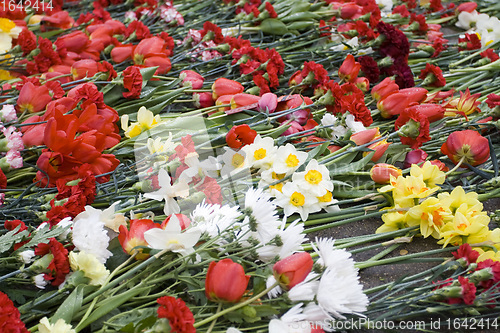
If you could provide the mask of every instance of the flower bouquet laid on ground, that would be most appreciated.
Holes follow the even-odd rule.
[[[500,195],[499,157],[500,95],[499,74],[500,6],[493,0],[471,2],[436,0],[269,1],[265,0],[183,1],[132,0],[34,1],[1,0],[0,13],[0,332],[313,332],[409,329],[419,331],[497,329],[500,271],[500,209],[496,209]],[[378,281],[364,272],[378,266],[378,270],[411,264],[412,270],[392,272],[390,281]],[[409,253],[403,246],[425,242],[426,249]],[[378,225],[367,233],[368,222]]]

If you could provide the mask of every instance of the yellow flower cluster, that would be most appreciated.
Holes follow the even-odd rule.
[[[378,191],[383,192],[391,192],[394,200],[394,206],[389,208],[383,208],[389,211],[382,216],[383,225],[377,229],[376,233],[388,232],[412,226],[419,226],[421,235],[425,238],[431,236],[439,240],[438,244],[458,246],[464,243],[490,245],[489,250],[477,249],[481,254],[480,260],[491,259],[500,261],[500,255],[496,256],[496,243],[500,247],[500,229],[489,230],[488,226],[490,219],[487,213],[483,211],[483,205],[478,199],[478,194],[474,192],[466,193],[462,187],[458,186],[451,193],[445,192],[432,196],[438,190],[445,179],[445,174],[429,162],[425,162],[422,166],[412,165],[409,176],[391,177],[390,185],[385,186]]]

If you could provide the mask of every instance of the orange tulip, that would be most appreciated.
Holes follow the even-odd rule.
[[[390,94],[398,91],[400,87],[396,84],[394,80],[389,77],[387,77],[382,81],[378,84],[373,87],[371,93],[372,97],[376,100],[378,101]]]
[[[362,131],[358,132],[351,135],[350,140],[356,143],[356,145],[362,145],[370,142],[381,136],[380,135],[379,129],[378,127],[376,128],[369,129]]]
[[[402,176],[402,170],[392,165],[383,163],[380,163],[373,166],[370,171],[370,176],[373,181],[379,184],[388,184],[390,181],[390,177],[391,175],[396,178],[399,176]]]
[[[344,61],[340,67],[338,71],[338,75],[340,79],[346,81],[350,82],[354,82],[356,79],[361,68],[361,64],[355,61],[354,55],[350,54],[349,54]]]
[[[410,102],[408,98],[405,94],[399,93],[393,93],[381,99],[377,104],[377,108],[380,110],[382,118],[388,119],[400,114],[405,108],[409,106]]]

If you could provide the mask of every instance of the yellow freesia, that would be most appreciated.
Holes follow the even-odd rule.
[[[383,214],[381,218],[384,224],[377,229],[375,233],[382,233],[387,232],[394,231],[408,227],[407,222],[406,224],[407,212],[405,211],[397,211],[395,212],[391,212]],[[400,208],[402,207],[397,206],[392,208],[387,209]]]
[[[449,244],[454,245],[460,245],[464,243],[474,244],[483,242],[487,240],[489,233],[488,225],[490,221],[489,215],[483,214],[475,214],[477,215],[468,214],[467,210],[467,206],[464,202],[456,211],[454,215],[453,221],[445,224],[441,231],[440,237],[442,238],[437,244],[443,244],[443,248]]]
[[[477,199],[479,195],[475,192],[470,192],[466,193],[461,186],[457,186],[451,193],[446,192],[438,194],[438,198],[445,206],[449,207],[453,214],[462,204],[466,203],[468,208],[472,207],[476,210],[482,211],[483,204]]]
[[[408,208],[413,206],[416,204],[415,199],[422,199],[427,197],[437,191],[440,187],[429,188],[423,179],[423,175],[415,176],[408,176],[404,177],[400,176],[395,178],[391,175],[390,185],[386,185],[379,190],[381,192],[385,192],[392,191],[394,202],[401,207],[406,207]]]

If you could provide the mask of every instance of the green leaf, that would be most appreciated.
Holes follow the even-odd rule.
[[[30,241],[19,248],[16,252],[21,252],[28,248],[40,244],[38,243],[43,243],[47,244],[50,238],[55,238],[67,231],[71,226],[53,228],[51,229],[49,224],[46,224],[31,235],[34,235]]]
[[[345,174],[351,172],[357,171],[361,169],[367,165],[370,161],[375,152],[371,152],[360,160],[356,162],[352,163],[345,164],[339,167],[334,165],[334,169],[330,171],[330,176],[340,175]]]
[[[52,317],[50,321],[54,323],[58,321],[56,320],[63,319],[67,323],[71,322],[75,313],[76,313],[81,309],[85,285],[78,285],[73,291],[65,300],[60,306]]]
[[[156,67],[151,67],[141,68],[140,71],[143,81],[144,82],[146,83],[148,83],[144,81],[149,81],[151,79],[158,68],[158,66],[154,66]],[[143,89],[145,85],[146,84],[143,83]]]
[[[86,327],[120,306],[126,302],[133,297],[137,295],[150,289],[152,287],[145,287],[135,286],[135,287],[124,292],[111,297],[103,301],[98,303],[98,307],[93,311],[85,321],[80,323],[77,327],[77,330],[80,330]]]
[[[322,144],[315,147],[315,148],[308,152],[308,156],[304,164],[305,165],[307,165],[308,162],[315,158],[319,156],[325,152],[329,144],[329,142],[326,142]]]
[[[28,229],[21,232],[17,233],[19,230],[21,226],[19,224],[19,226],[0,237],[0,253],[6,252],[7,251],[12,248],[13,245],[22,241],[29,235]]]

